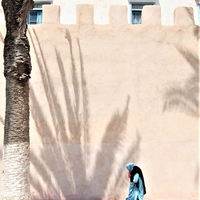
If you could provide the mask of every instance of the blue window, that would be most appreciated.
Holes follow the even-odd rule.
[[[42,10],[31,10],[31,11],[28,18],[28,24],[41,24],[42,22]]]
[[[153,5],[156,3],[154,2],[130,2],[131,14],[131,23],[134,24],[141,24],[142,22],[142,10],[145,5]]]
[[[29,16],[28,17],[28,24],[33,24],[31,25],[37,24],[41,24],[42,22],[42,7],[43,5],[47,5],[52,3],[52,1],[35,1],[34,3],[34,7],[30,12]]]

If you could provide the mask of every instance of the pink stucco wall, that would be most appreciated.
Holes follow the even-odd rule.
[[[193,200],[198,198],[198,107],[199,63],[198,48],[199,26],[194,25],[190,8],[177,8],[175,15],[175,26],[160,26],[160,7],[145,7],[143,15],[143,25],[127,25],[127,11],[125,6],[111,6],[110,13],[110,24],[104,25],[94,25],[93,20],[93,6],[80,4],[77,8],[77,25],[59,25],[59,6],[45,6],[43,24],[35,26],[29,26],[28,34],[31,46],[31,55],[33,68],[30,83],[30,105],[31,117],[30,124],[31,146],[31,189],[32,199],[83,199],[87,200],[110,199],[125,199],[128,191],[128,181],[125,166],[128,162],[133,162],[142,168],[146,182],[147,192],[144,199],[155,200],[170,200],[174,199]],[[0,109],[1,135],[3,135],[3,124],[5,104],[4,94],[5,82],[2,74],[0,87],[1,99]],[[5,35],[5,28],[1,27],[1,34]],[[121,15],[116,17],[116,11]],[[3,43],[0,43],[0,48],[3,48]]]

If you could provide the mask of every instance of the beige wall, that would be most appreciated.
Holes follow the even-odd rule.
[[[111,24],[103,25],[93,25],[93,6],[77,6],[77,25],[59,25],[59,6],[45,6],[43,25],[29,26],[29,36],[31,47],[31,55],[33,68],[30,83],[30,106],[31,116],[30,123],[31,145],[31,193],[33,199],[83,199],[87,200],[110,199],[124,199],[128,191],[128,182],[125,166],[128,162],[133,162],[143,169],[147,190],[146,200],[170,200],[174,199],[193,200],[198,198],[198,104],[199,63],[198,50],[199,26],[195,26],[187,9],[183,8],[176,10],[175,26],[161,26],[159,18],[160,14],[160,7],[146,7],[143,16],[143,25],[127,25],[127,6],[111,6],[109,15]],[[3,124],[5,105],[5,83],[2,64],[2,75],[0,79],[0,93],[1,97],[0,110],[1,138],[3,134]],[[1,26],[1,34],[5,36],[5,28]],[[116,10],[121,15],[116,16]],[[1,41],[0,48],[4,48]]]

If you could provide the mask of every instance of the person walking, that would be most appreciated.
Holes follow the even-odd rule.
[[[125,199],[128,200],[143,200],[145,193],[146,195],[146,189],[143,174],[141,169],[137,166],[132,163],[130,163],[126,165],[126,169],[128,170],[128,177],[130,180],[129,193],[127,198]]]

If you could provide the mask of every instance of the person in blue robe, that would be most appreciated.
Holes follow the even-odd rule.
[[[146,189],[143,175],[142,170],[137,166],[132,163],[130,163],[126,165],[126,169],[128,170],[128,176],[130,179],[129,193],[127,198],[125,199],[128,200],[143,200],[146,193]]]

